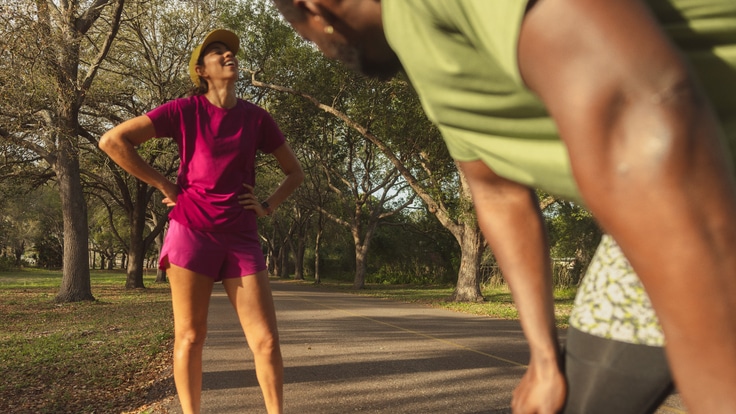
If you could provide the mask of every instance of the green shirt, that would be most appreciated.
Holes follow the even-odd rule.
[[[499,175],[528,186],[542,189],[552,194],[580,202],[580,196],[571,174],[568,156],[554,124],[539,99],[523,85],[517,62],[518,37],[527,2],[519,0],[383,0],[382,5],[384,29],[389,42],[399,57],[407,74],[418,93],[427,115],[439,128],[453,158],[463,161],[482,160]],[[736,140],[736,17],[736,0],[649,0],[649,4],[675,42],[684,50],[696,69],[732,140]]]
[[[439,128],[452,156],[461,161],[482,160],[501,176],[579,202],[580,197],[571,173],[567,153],[554,124],[541,103],[523,84],[517,64],[517,42],[527,2],[520,0],[382,0],[384,30],[391,46],[396,52],[419,95],[427,115]],[[736,0],[649,0],[648,3],[664,29],[685,54],[714,105],[730,143],[736,142]],[[645,291],[622,252],[610,237],[604,237],[579,290],[570,320],[571,326],[597,336],[633,343],[660,346],[664,344],[664,337]]]

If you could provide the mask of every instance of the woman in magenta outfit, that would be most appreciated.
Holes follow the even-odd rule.
[[[239,48],[239,39],[233,32],[217,29],[207,35],[204,40],[192,53],[189,70],[195,88],[190,97],[173,100],[147,113],[122,123],[102,136],[99,147],[129,173],[160,190],[165,195],[163,202],[172,207],[169,230],[161,253],[160,266],[166,269],[170,281],[175,324],[174,375],[177,390],[184,413],[197,413],[200,409],[202,374],[202,348],[206,336],[208,307],[214,283],[221,281],[237,313],[255,361],[256,372],[268,413],[281,413],[283,409],[283,369],[274,306],[264,259],[258,238],[256,218],[268,215],[293,192],[303,180],[303,173],[299,163],[274,121],[266,111],[253,104],[235,97],[235,83],[238,78],[238,62],[235,56]],[[154,137],[171,137],[177,142],[181,160],[176,185],[141,159],[134,147]],[[255,156],[257,150],[274,155],[286,177],[266,200],[258,200],[253,193],[255,182]]]

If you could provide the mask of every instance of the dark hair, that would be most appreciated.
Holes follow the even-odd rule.
[[[205,95],[208,91],[208,84],[206,80],[199,75],[199,86],[195,85],[189,89],[189,90],[186,94],[187,97]],[[197,61],[197,65],[199,66],[203,65],[203,57],[201,53]]]
[[[204,95],[208,92],[208,84],[204,78],[200,77],[199,78],[200,82],[200,86],[192,86],[188,91],[185,96],[189,97],[193,96],[197,96]]]
[[[272,0],[276,7],[280,12],[284,18],[288,22],[300,22],[306,19],[306,17],[304,13],[293,5],[293,0]]]

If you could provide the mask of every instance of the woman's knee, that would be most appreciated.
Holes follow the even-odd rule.
[[[194,347],[202,347],[207,335],[207,327],[206,324],[203,326],[197,326],[175,327],[175,338],[176,342],[179,346]]]
[[[249,346],[254,354],[259,355],[271,355],[275,353],[280,353],[279,336],[277,332],[267,331],[257,335],[252,335],[248,340]]]

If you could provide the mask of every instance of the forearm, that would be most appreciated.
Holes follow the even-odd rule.
[[[284,143],[272,153],[278,162],[285,176],[281,183],[265,201],[267,202],[271,211],[288,198],[304,180],[304,173],[298,160],[287,143]]]
[[[543,222],[536,197],[530,189],[496,176],[486,166],[477,163],[462,163],[461,168],[470,184],[480,226],[501,268],[503,275],[511,290],[524,332],[529,343],[532,359],[540,363],[551,364],[557,369],[559,353],[554,316],[551,270],[548,245]]]
[[[538,209],[537,200],[532,191],[524,188],[514,195],[512,200],[498,200],[491,204],[478,205],[480,224],[511,291],[525,335],[529,343],[532,358],[540,362],[557,364],[559,352],[555,325],[551,270],[548,245],[542,219]]]
[[[155,129],[150,119],[146,116],[142,115],[124,122],[106,133],[100,138],[99,147],[117,164],[127,172],[144,182],[160,190],[168,197],[173,197],[172,201],[175,201],[177,189],[171,181],[144,161],[137,151],[135,147],[152,138],[155,134]]]
[[[103,138],[100,143],[100,148],[117,164],[127,172],[146,183],[161,190],[164,188],[169,180],[159,172],[145,162],[132,145],[125,142],[120,139],[111,138],[107,140]]]
[[[566,382],[561,371],[560,354],[554,319],[551,272],[547,239],[537,198],[530,189],[497,176],[481,161],[458,163],[466,178],[472,193],[480,226],[497,259],[503,274],[511,289],[515,304],[518,310],[522,328],[530,346],[530,357],[529,368],[513,393],[512,406],[515,412],[553,413],[561,409],[564,404],[566,393]]]
[[[303,182],[304,176],[303,172],[301,170],[287,174],[280,184],[265,200],[269,205],[272,210],[276,208],[288,198],[299,186]]]

